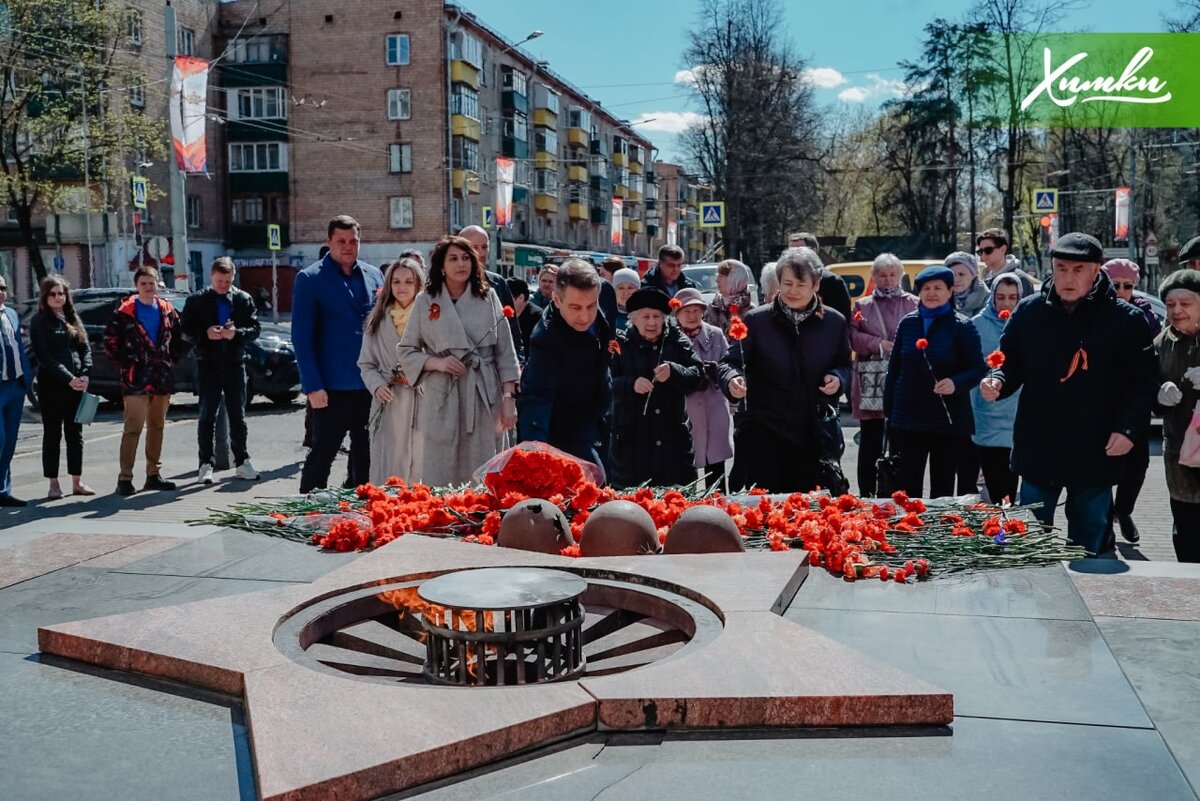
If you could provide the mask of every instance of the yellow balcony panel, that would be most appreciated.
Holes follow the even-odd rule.
[[[632,233],[643,233],[643,224],[641,220],[630,220],[629,231]]]
[[[535,194],[534,200],[535,208],[538,212],[552,213],[556,213],[558,209],[558,200],[555,195],[541,194]]]
[[[480,122],[464,115],[452,115],[451,123],[452,135],[457,136],[462,136],[476,142],[480,141],[481,135],[481,126]]]
[[[554,129],[557,129],[557,117],[556,113],[549,109],[543,108],[536,108],[533,112],[533,125]]]
[[[612,156],[612,162],[615,166],[624,168],[628,166],[628,155],[624,153],[614,153]]]
[[[635,174],[643,174],[643,165],[639,162],[630,162],[628,166],[630,173]]]
[[[698,198],[689,197],[687,201],[687,206],[694,208],[698,208]]]
[[[573,165],[568,168],[568,180],[571,182],[582,183],[586,183],[589,181],[587,168],[585,166],[577,165]]]
[[[628,194],[627,199],[632,202],[641,202],[643,198],[642,192],[635,190],[631,189]]]
[[[629,194],[629,189],[626,185],[617,184],[614,188],[613,192],[614,196],[621,198],[627,198]]]
[[[535,153],[535,167],[538,169],[543,169],[552,170],[557,168],[557,159],[555,154],[547,151],[539,151]]]
[[[569,217],[574,220],[587,220],[589,217],[589,210],[587,205],[582,203],[571,203],[569,206]]]
[[[703,252],[706,248],[705,243],[701,240],[694,239],[689,241],[688,246],[691,250],[699,252]]]
[[[452,185],[455,190],[465,194],[478,194],[481,190],[481,179],[477,173],[459,169],[452,171]]]
[[[589,148],[590,142],[590,132],[582,128],[569,128],[567,132],[567,141],[570,146]]]
[[[623,217],[622,222],[622,228],[627,231],[631,229],[632,221],[627,217]]]
[[[479,88],[479,72],[477,68],[465,61],[461,60],[453,60],[451,63],[451,82],[465,83],[475,89]]]

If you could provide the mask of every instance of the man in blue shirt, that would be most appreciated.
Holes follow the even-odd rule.
[[[11,467],[25,398],[28,393],[32,376],[26,354],[19,335],[19,321],[16,311],[6,307],[8,287],[6,278],[0,274],[0,507],[19,507],[27,505],[25,501],[15,498],[12,494]]]
[[[332,463],[347,432],[351,434],[351,441],[347,487],[367,483],[370,463],[368,422],[372,397],[363,382],[357,363],[362,343],[364,325],[384,278],[377,268],[358,260],[360,226],[354,218],[341,214],[330,221],[327,233],[328,255],[298,274],[293,289],[292,338],[303,389],[314,411],[314,441],[302,469],[300,491],[304,493],[327,486]]]

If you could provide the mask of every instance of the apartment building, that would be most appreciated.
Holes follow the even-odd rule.
[[[711,188],[702,184],[697,177],[690,174],[680,165],[656,161],[653,166],[659,190],[656,202],[652,204],[649,211],[659,223],[659,234],[652,244],[655,250],[663,244],[675,244],[684,249],[689,263],[716,261],[724,257],[724,251],[720,249],[716,229],[700,227],[699,201],[717,200],[712,195]]]

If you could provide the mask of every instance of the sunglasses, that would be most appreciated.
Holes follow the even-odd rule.
[[[1116,283],[1114,282],[1113,286],[1117,289],[1132,290],[1136,288],[1136,284],[1132,283]]]
[[[997,248],[997,246],[988,246],[976,250],[975,253],[978,256],[990,256]]]

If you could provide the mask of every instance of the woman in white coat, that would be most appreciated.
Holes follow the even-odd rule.
[[[516,422],[515,386],[520,374],[507,314],[488,283],[471,243],[459,236],[444,237],[433,250],[427,287],[415,300],[409,322],[398,348],[401,370],[416,389],[415,435],[421,440],[421,457],[414,462],[414,480],[436,487],[455,486],[470,482],[473,471],[503,448],[504,435]]]
[[[373,394],[369,481],[378,486],[394,475],[411,482],[413,475],[413,466],[420,453],[419,441],[414,437],[415,394],[409,382],[400,371],[397,347],[408,323],[417,294],[425,284],[425,270],[415,259],[403,258],[384,267],[384,284],[366,324],[358,364],[365,386]]]

